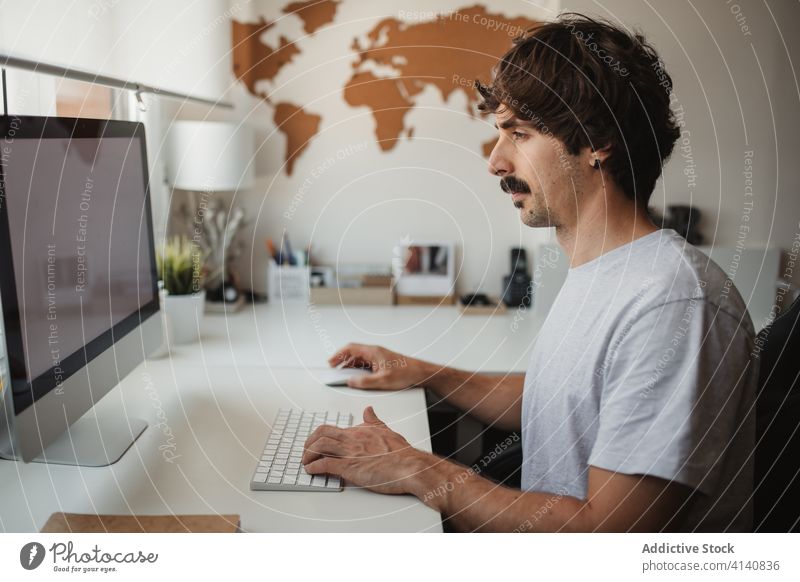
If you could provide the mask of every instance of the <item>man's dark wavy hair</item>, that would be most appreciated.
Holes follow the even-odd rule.
[[[608,22],[569,12],[552,21],[533,28],[514,40],[514,45],[495,66],[491,85],[474,82],[484,101],[478,107],[485,113],[494,113],[501,107],[508,107],[519,120],[532,121],[537,131],[554,135],[563,142],[571,155],[577,155],[584,146],[596,149],[608,147],[610,153],[602,167],[627,196],[646,207],[662,169],[663,162],[669,157],[680,132],[670,105],[672,82],[655,50],[641,34],[631,34]]]

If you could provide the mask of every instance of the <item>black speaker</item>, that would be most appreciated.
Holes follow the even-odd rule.
[[[510,307],[523,307],[527,308],[531,306],[533,301],[532,284],[532,280],[528,271],[528,262],[525,249],[521,248],[511,248],[511,273],[503,278],[503,286],[502,299],[505,304]]]

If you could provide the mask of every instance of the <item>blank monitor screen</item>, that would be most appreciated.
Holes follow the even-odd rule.
[[[147,172],[141,125],[122,122],[98,122],[69,127],[76,120],[58,120],[49,118],[38,135],[30,127],[1,145],[3,153],[2,179],[4,189],[7,236],[13,262],[14,305],[7,307],[8,270],[3,265],[3,301],[6,314],[15,306],[20,326],[14,338],[6,319],[16,413],[53,388],[152,314],[158,298],[150,225]],[[13,354],[13,339],[17,339],[19,353]],[[48,132],[47,122],[57,130]]]

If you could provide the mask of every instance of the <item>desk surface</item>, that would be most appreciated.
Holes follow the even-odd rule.
[[[96,405],[94,412],[99,415],[135,416],[147,420],[149,427],[117,464],[103,468],[87,468],[0,461],[0,531],[38,531],[52,512],[160,514],[205,513],[240,514],[244,531],[441,531],[440,515],[410,496],[385,496],[349,486],[341,493],[250,492],[249,480],[275,414],[280,407],[350,411],[359,422],[364,407],[371,403],[380,417],[418,448],[431,450],[425,400],[421,388],[394,393],[323,387],[314,377],[331,351],[349,341],[379,343],[407,354],[463,368],[491,370],[523,369],[536,326],[524,315],[513,328],[514,312],[497,317],[461,316],[455,308],[399,307],[315,308],[303,305],[251,306],[234,315],[206,315],[200,343],[175,347],[168,358],[147,360]]]
[[[411,496],[384,496],[349,486],[342,493],[250,492],[249,481],[275,415],[280,407],[350,411],[359,421],[365,404],[373,404],[378,414],[419,448],[431,450],[423,391],[418,389],[395,393],[373,393],[320,386],[308,371],[176,365],[168,360],[145,362],[95,407],[97,415],[125,414],[146,419],[149,427],[117,464],[100,469],[0,461],[0,522],[4,531],[38,531],[52,512],[157,514],[212,513],[241,515],[241,526],[244,531],[441,531],[440,516]]]
[[[535,311],[518,311],[511,309],[500,315],[462,315],[456,306],[435,307],[415,306],[368,306],[330,307],[291,303],[277,304],[248,305],[234,315],[206,314],[200,357],[209,365],[267,366],[271,367],[310,368],[325,366],[327,358],[337,349],[350,342],[378,344],[406,355],[453,367],[491,372],[526,370],[534,338],[540,326],[540,318]],[[176,347],[172,356],[177,363],[198,358],[197,345]]]

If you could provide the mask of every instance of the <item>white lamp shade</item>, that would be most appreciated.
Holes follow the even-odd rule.
[[[232,191],[250,187],[253,182],[253,144],[254,138],[252,128],[246,125],[223,122],[197,121],[177,121],[172,124],[168,133],[166,149],[167,173],[167,180],[172,187],[185,190],[208,191]]]

